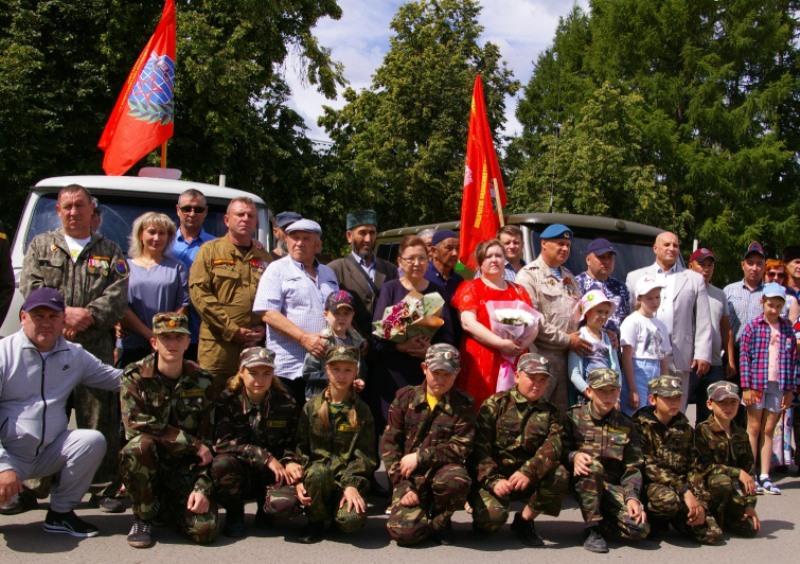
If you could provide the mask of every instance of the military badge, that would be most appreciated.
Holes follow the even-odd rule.
[[[120,258],[116,262],[114,266],[115,271],[119,276],[124,278],[128,276],[129,272],[127,263],[124,259]]]

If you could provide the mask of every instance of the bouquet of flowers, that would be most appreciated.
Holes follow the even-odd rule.
[[[518,340],[524,340],[534,338],[538,332],[539,324],[542,315],[525,302],[518,300],[513,301],[487,301],[486,306],[492,332],[505,339]],[[516,359],[504,354],[500,369],[496,388],[497,392],[508,390],[513,386],[514,378],[514,368]]]
[[[444,300],[439,293],[434,293],[423,295],[413,290],[400,302],[385,309],[382,319],[373,323],[374,328],[373,334],[381,338],[397,343],[403,343],[410,339],[419,335],[430,337],[445,323],[439,315],[444,305]]]

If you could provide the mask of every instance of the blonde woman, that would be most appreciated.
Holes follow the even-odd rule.
[[[157,312],[174,311],[182,315],[187,314],[189,305],[188,284],[188,272],[182,262],[171,257],[166,253],[176,233],[176,226],[168,216],[154,212],[148,212],[135,219],[130,238],[129,261],[128,307],[125,312],[121,324],[123,331],[120,346],[123,350],[117,366],[124,367],[143,358],[151,352],[150,340],[152,336],[151,320]],[[101,263],[93,268],[103,268]]]

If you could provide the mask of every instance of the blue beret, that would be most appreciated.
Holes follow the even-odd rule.
[[[540,239],[553,239],[560,238],[573,239],[574,235],[572,231],[566,226],[561,224],[554,224],[547,227],[540,235]]]

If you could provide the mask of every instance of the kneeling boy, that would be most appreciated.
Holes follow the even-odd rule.
[[[403,546],[417,544],[432,534],[441,544],[451,544],[453,537],[451,517],[455,510],[464,505],[471,483],[464,464],[471,452],[475,429],[473,402],[466,394],[453,388],[460,364],[458,350],[451,345],[441,343],[430,346],[422,366],[426,379],[421,385],[400,389],[389,410],[387,427],[380,444],[381,456],[394,489],[391,512],[387,525],[390,536]]]
[[[683,535],[705,544],[713,544],[721,540],[722,533],[713,517],[707,511],[709,496],[704,484],[703,473],[699,466],[693,430],[686,416],[680,412],[682,397],[682,383],[680,377],[663,375],[648,382],[650,405],[642,408],[633,416],[637,425],[644,459],[645,485],[648,513],[651,519],[651,526],[663,529],[671,525]]]
[[[755,510],[756,498],[756,485],[754,477],[749,473],[755,463],[747,432],[734,421],[740,402],[738,386],[729,382],[719,381],[708,386],[707,404],[712,414],[706,421],[698,423],[695,430],[695,442],[698,452],[700,468],[706,469],[705,483],[710,495],[713,515],[722,530],[746,537],[754,537],[760,528],[760,522]]]
[[[634,540],[645,538],[650,531],[640,496],[642,481],[641,469],[643,462],[637,431],[633,422],[617,409],[621,385],[617,373],[610,369],[598,369],[590,372],[587,378],[589,403],[571,408],[564,421],[563,452],[572,475],[572,484],[585,522],[584,547],[591,552],[606,553],[608,549],[604,534]]]
[[[511,500],[524,500],[526,504],[523,510],[515,515],[511,529],[525,545],[537,547],[545,545],[534,529],[534,518],[541,513],[556,516],[560,514],[562,498],[568,487],[568,476],[564,467],[560,465],[562,451],[561,444],[562,426],[558,409],[543,398],[551,377],[548,360],[539,354],[527,353],[520,357],[515,375],[515,385],[512,389],[492,395],[481,405],[477,419],[478,426],[471,466],[475,473],[474,487],[470,497],[475,528],[486,532],[495,533],[507,521]]]

